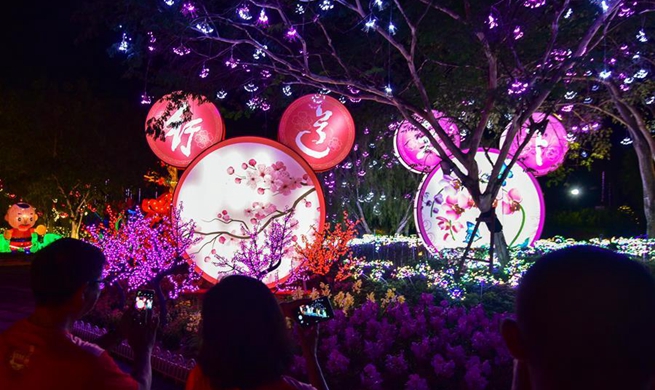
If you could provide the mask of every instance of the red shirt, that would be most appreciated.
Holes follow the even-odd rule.
[[[83,341],[67,332],[55,329],[39,327],[26,320],[20,320],[0,335],[0,389],[7,390],[75,390],[80,389],[109,390],[138,389],[138,383],[118,367],[108,353],[96,345]]]
[[[284,376],[279,380],[270,384],[259,387],[256,390],[316,390],[313,386],[300,382],[292,378]],[[197,364],[196,367],[191,371],[186,384],[185,390],[212,390],[209,380],[202,372],[202,371]],[[231,389],[235,390],[239,389]]]

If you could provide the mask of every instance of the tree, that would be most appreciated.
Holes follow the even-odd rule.
[[[394,116],[385,114],[379,107],[368,107],[377,109],[362,110],[361,106],[353,110],[355,122],[365,124],[357,136],[355,145],[346,159],[334,169],[322,175],[327,197],[328,210],[331,214],[331,219],[336,221],[341,211],[345,211],[350,215],[356,217],[359,222],[357,226],[365,234],[380,232],[387,234],[400,234],[407,232],[413,215],[413,194],[418,187],[420,179],[419,175],[410,174],[400,164],[393,152],[394,130]]]
[[[96,96],[91,85],[83,81],[68,84],[62,83],[48,83],[40,81],[25,89],[0,87],[5,103],[0,114],[0,129],[3,135],[3,152],[0,156],[0,174],[9,190],[17,197],[35,206],[42,215],[44,223],[50,229],[57,225],[63,225],[70,229],[70,235],[77,238],[81,222],[97,209],[102,210],[105,203],[124,198],[124,190],[141,183],[141,176],[146,170],[150,159],[154,160],[146,145],[145,139],[129,142],[131,129],[141,123],[137,108],[117,99]],[[125,115],[115,115],[118,111]]]
[[[649,76],[655,54],[655,46],[648,36],[649,32],[645,26],[652,26],[655,21],[653,17],[655,9],[655,2],[643,2],[639,8],[627,8],[621,11],[628,16],[634,13],[635,17],[615,27],[611,36],[606,36],[597,47],[575,71],[567,74],[567,88],[561,92],[564,97],[559,110],[575,124],[576,136],[592,133],[604,119],[609,118],[614,123],[626,129],[629,135],[621,142],[633,145],[637,157],[643,192],[643,205],[648,237],[655,238],[655,141],[652,134],[655,127],[655,95],[653,91],[655,84]]]
[[[108,261],[103,275],[110,285],[125,286],[129,292],[146,286],[154,289],[159,305],[160,324],[165,324],[167,320],[167,298],[176,299],[182,291],[196,291],[200,276],[188,263],[184,256],[188,248],[200,240],[194,235],[195,225],[193,221],[180,222],[180,207],[174,209],[174,214],[163,216],[156,224],[139,210],[114,215],[109,209],[109,223],[87,227],[90,242],[102,249]]]
[[[217,98],[225,97],[230,85],[249,95],[248,107],[269,110],[272,99],[268,87],[279,86],[286,88],[301,86],[310,91],[331,92],[354,101],[365,100],[388,106],[424,133],[447,166],[469,192],[475,204],[483,214],[495,214],[494,203],[509,169],[502,169],[509,154],[509,142],[500,146],[500,153],[484,189],[480,184],[480,173],[474,157],[479,147],[496,145],[499,133],[507,127],[507,138],[512,139],[536,110],[551,112],[551,107],[543,107],[553,90],[571,69],[596,46],[611,24],[621,19],[621,8],[632,6],[616,1],[594,3],[567,0],[445,1],[414,0],[406,2],[377,0],[365,3],[358,0],[295,2],[267,0],[236,3],[216,2],[152,2],[125,0],[111,4],[111,23],[122,26],[120,41],[115,47],[117,53],[125,53],[137,64],[149,64],[149,72],[188,69],[212,86],[221,85]],[[457,146],[440,126],[432,111],[435,107],[457,122],[465,132],[466,140],[461,147]],[[499,229],[495,234],[501,262],[510,258],[502,233]],[[510,169],[529,140],[529,135],[507,165]],[[424,121],[434,129],[436,137],[422,125]]]

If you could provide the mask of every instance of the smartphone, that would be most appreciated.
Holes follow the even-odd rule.
[[[328,298],[326,297],[322,297],[300,306],[296,309],[294,319],[302,326],[307,327],[333,318],[334,314],[333,309]]]
[[[154,290],[141,289],[136,291],[135,303],[134,307],[136,312],[136,317],[137,321],[141,324],[145,324],[152,317],[152,313],[154,298]]]

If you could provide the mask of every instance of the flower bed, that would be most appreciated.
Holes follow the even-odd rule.
[[[319,358],[331,387],[341,389],[508,389],[511,381],[511,359],[500,337],[499,323],[513,311],[514,288],[523,274],[540,254],[564,247],[579,244],[591,244],[605,247],[627,254],[651,267],[655,262],[655,240],[611,239],[577,242],[560,238],[538,241],[533,247],[512,249],[512,260],[504,266],[497,264],[491,275],[485,263],[469,262],[459,278],[455,277],[455,264],[462,254],[459,250],[443,251],[438,258],[427,255],[416,238],[377,238],[352,243],[353,247],[364,245],[360,250],[389,256],[395,253],[416,253],[403,260],[383,259],[372,260],[356,259],[351,265],[352,277],[344,281],[323,283],[311,292],[312,298],[321,295],[331,297],[336,313],[335,319],[322,324],[319,345]],[[158,358],[165,357],[156,366],[170,376],[182,381],[199,347],[197,332],[199,320],[199,305],[196,297],[183,297],[169,303],[169,322],[160,332],[160,345],[174,352],[158,351]],[[120,311],[104,299],[88,319],[107,327],[116,322]],[[303,378],[305,364],[299,350],[292,367],[292,375]],[[474,251],[474,256],[484,259],[487,255],[484,249]],[[304,291],[291,292],[292,298],[298,298]]]

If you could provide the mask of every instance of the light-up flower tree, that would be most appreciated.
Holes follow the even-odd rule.
[[[247,225],[241,225],[242,233],[249,238],[239,240],[239,249],[231,258],[223,257],[216,250],[211,251],[214,259],[205,259],[212,262],[225,271],[219,272],[220,277],[232,274],[246,275],[261,280],[280,266],[284,257],[292,255],[294,248],[294,243],[298,238],[293,232],[298,223],[293,217],[293,209],[278,219],[273,219],[265,228],[256,218],[250,230],[247,229]]]
[[[278,86],[284,95],[294,94],[296,89],[336,94],[344,101],[370,101],[386,105],[423,132],[446,165],[461,181],[482,213],[495,213],[494,201],[509,170],[500,171],[509,155],[509,142],[502,146],[484,191],[479,182],[480,173],[474,156],[480,146],[493,145],[498,133],[508,126],[507,139],[514,139],[521,126],[537,109],[548,113],[552,109],[543,105],[568,72],[600,42],[627,3],[616,1],[571,2],[567,0],[462,1],[458,0],[436,2],[419,0],[405,2],[378,0],[367,2],[344,0],[282,2],[273,0],[230,2],[192,2],[123,0],[110,2],[112,10],[126,10],[112,19],[123,27],[115,52],[124,53],[141,64],[148,63],[150,73],[157,71],[152,64],[161,64],[159,71],[188,69],[194,73],[188,80],[204,81],[220,99],[246,93],[248,109],[269,110],[272,105],[268,87]],[[454,143],[435,118],[434,107],[456,121],[465,138],[460,147]],[[495,237],[501,260],[508,261],[507,247],[501,230]],[[509,163],[510,168],[530,139],[529,135]],[[428,123],[436,132],[432,135],[421,123]],[[157,61],[143,61],[147,57],[157,57]],[[560,34],[573,29],[576,34]]]
[[[158,222],[153,224],[153,220],[147,217],[139,210],[114,215],[110,212],[109,223],[87,227],[91,243],[102,249],[108,261],[103,275],[111,285],[124,285],[129,292],[141,288],[153,288],[157,298],[161,325],[166,323],[167,309],[167,300],[177,298],[181,292],[197,290],[200,277],[188,264],[184,256],[186,249],[199,240],[194,234],[194,222],[179,222],[180,208],[176,208],[173,215],[163,216]]]

